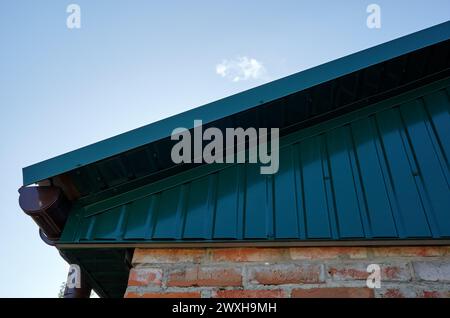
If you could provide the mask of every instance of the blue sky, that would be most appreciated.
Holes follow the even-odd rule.
[[[17,189],[21,186],[21,168],[83,146],[264,83],[446,21],[450,19],[450,1],[446,0],[348,0],[344,1],[232,0],[187,1],[73,0],[10,1],[2,0],[0,6],[0,163],[3,189],[0,193],[1,244],[0,249],[0,297],[56,297],[61,283],[65,280],[68,267],[55,249],[45,245],[38,237],[37,226],[19,209]],[[369,29],[366,25],[366,7],[373,2],[381,7],[381,29]],[[68,29],[66,25],[66,8],[72,2],[81,7],[81,29]]]

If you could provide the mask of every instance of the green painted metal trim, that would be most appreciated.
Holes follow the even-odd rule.
[[[349,239],[347,240],[309,240],[305,241],[293,240],[256,240],[234,241],[222,241],[218,240],[212,241],[199,240],[181,241],[140,241],[114,242],[97,242],[57,243],[56,247],[64,251],[91,249],[96,250],[109,248],[113,249],[128,248],[204,248],[255,247],[319,247],[372,246],[435,246],[450,245],[450,239],[391,239],[359,240]]]
[[[450,39],[450,21],[438,25],[353,54],[292,75],[252,89],[208,104],[128,132],[44,161],[27,167],[23,168],[23,184],[28,185],[72,170],[161,139],[169,136],[174,128],[179,127],[192,128],[194,119],[202,119],[205,124],[231,115],[278,99],[327,81],[411,52]]]
[[[73,210],[64,230],[63,234],[58,244],[66,244],[79,243],[76,239],[77,231],[82,220],[134,201],[152,194],[160,192],[184,183],[198,179],[214,172],[222,170],[237,164],[211,164],[198,167],[153,183],[110,198],[105,199],[92,204],[84,205],[79,201]],[[284,137],[280,141],[280,150],[291,145],[298,143],[307,138],[346,124],[356,120],[410,101],[446,88],[450,87],[450,77],[413,90],[372,105],[364,109],[358,110],[321,124],[307,128]],[[129,244],[143,242],[141,241],[126,240]],[[106,240],[99,243],[109,243],[115,241]],[[100,241],[92,241],[98,244]]]

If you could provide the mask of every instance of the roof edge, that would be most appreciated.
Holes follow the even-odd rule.
[[[248,90],[207,104],[193,109],[95,143],[35,164],[23,168],[23,185],[29,185],[118,154],[170,136],[173,129],[179,127],[193,128],[193,119],[202,119],[205,124],[249,109],[275,100],[359,70],[444,41],[450,39],[450,20],[437,25],[343,57]]]

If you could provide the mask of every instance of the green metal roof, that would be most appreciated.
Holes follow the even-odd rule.
[[[306,89],[314,87],[336,78],[340,78],[357,71],[439,43],[450,39],[450,22],[446,22],[436,26],[336,60],[278,80],[197,108],[108,139],[24,168],[23,173],[23,184],[27,185],[41,181],[114,156],[163,139],[170,135],[173,129],[179,127],[192,128],[194,119],[202,119],[204,124],[208,123],[267,104]]]
[[[335,119],[286,136],[280,140],[280,170],[274,175],[260,175],[258,164],[218,164],[206,165],[123,194],[83,206],[74,207],[58,245],[100,244],[167,243],[198,242],[299,241],[297,242],[389,239],[448,239],[450,235],[450,202],[449,191],[450,175],[446,158],[450,158],[450,100],[450,78],[432,84]]]

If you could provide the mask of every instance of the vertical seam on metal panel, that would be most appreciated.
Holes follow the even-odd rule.
[[[76,229],[72,234],[72,241],[80,241],[80,237],[81,221],[84,219],[82,213],[83,215],[82,211],[84,211],[84,207],[81,211],[81,209],[76,211],[76,215],[75,216],[77,220],[76,223]],[[64,234],[64,230],[63,228],[63,232]]]
[[[192,182],[187,182],[189,183],[182,184],[180,187],[179,201],[178,202],[176,222],[176,239],[177,239],[181,240],[184,236],[184,230],[186,218],[187,203],[187,199],[189,194],[191,183]]]
[[[329,228],[331,235],[334,239],[338,239],[340,237],[339,226],[339,221],[336,215],[336,210],[335,195],[333,185],[331,181],[332,177],[331,172],[330,161],[327,144],[327,139],[325,134],[321,134],[319,137],[319,143],[321,155],[321,161],[323,182],[325,189],[326,204],[327,208],[328,222]]]
[[[427,130],[429,136],[432,141],[434,149],[440,163],[443,174],[448,186],[450,187],[450,178],[449,174],[450,166],[450,161],[449,163],[450,158],[446,158],[444,147],[442,146],[442,142],[438,136],[437,131],[428,108],[426,100],[422,97],[418,99],[420,101],[421,105],[424,110],[426,115],[426,119],[425,123]],[[450,104],[449,97],[444,90],[443,93]]]
[[[208,176],[208,187],[207,210],[207,219],[205,223],[204,223],[206,228],[204,230],[206,240],[207,239],[213,239],[215,222],[216,213],[217,191],[217,182],[218,174],[214,173]]]
[[[297,213],[299,229],[299,235],[301,239],[307,239],[307,232],[306,211],[305,202],[304,185],[302,167],[302,162],[300,156],[300,143],[296,143],[295,152],[296,153],[295,157],[296,159],[295,168],[297,172],[296,175],[296,203],[298,207]],[[299,201],[301,197],[301,201]]]
[[[160,200],[161,192],[153,194],[154,198],[153,198],[151,207],[152,211],[152,220],[150,224],[151,224],[151,229],[149,229],[149,231],[150,239],[154,239],[155,232],[157,223],[157,216],[159,213],[160,204]]]
[[[97,220],[97,218],[95,215],[90,221],[88,228],[86,232],[86,239],[88,240],[92,240],[93,230],[94,227]]]
[[[291,168],[289,171],[290,176],[292,179],[294,186],[293,192],[294,196],[295,204],[296,229],[297,233],[296,237],[298,238],[300,234],[299,229],[299,215],[297,198],[298,198],[297,174],[297,170],[298,170],[296,166],[297,162],[296,160],[297,152],[296,153],[297,144],[294,144],[290,146],[290,164]],[[275,220],[275,206],[273,206],[273,210],[274,218]],[[273,228],[276,229],[276,227]]]
[[[393,185],[392,177],[388,163],[387,156],[381,134],[376,114],[373,115],[369,116],[369,122],[371,123],[373,134],[373,141],[375,145],[375,148],[379,165],[380,166],[385,189],[388,199],[391,211],[390,211],[394,221],[394,224],[399,238],[406,238],[402,216],[399,210],[399,206],[395,189]]]
[[[266,194],[266,202],[265,206],[266,218],[266,238],[272,239],[276,236],[275,227],[276,223],[274,209],[274,175],[265,175]]]
[[[348,124],[347,126],[349,136],[349,140],[350,144],[347,146],[349,159],[350,163],[353,182],[356,194],[356,198],[358,203],[358,209],[360,217],[361,222],[363,227],[363,233],[364,237],[369,238],[373,237],[369,219],[368,215],[368,211],[366,199],[364,195],[364,191],[362,182],[362,178],[360,172],[359,161],[357,156],[356,149],[353,132],[351,124]]]
[[[114,239],[117,240],[123,240],[123,236],[127,220],[128,213],[128,209],[129,203],[127,203],[122,206],[120,210],[119,220],[118,220],[114,235]]]
[[[219,196],[217,195],[219,187],[220,179],[220,173],[218,172],[216,172],[216,195],[214,205],[214,212],[212,228],[211,235],[213,240],[214,239],[216,231],[216,227],[217,209],[217,205],[219,198]]]
[[[422,95],[422,97],[418,98],[420,104],[424,112],[426,117],[425,124],[429,138],[431,139],[433,148],[438,159],[440,165],[441,171],[446,181],[448,187],[450,188],[450,173],[449,175],[450,167],[449,158],[446,158],[445,152],[443,148],[442,143],[439,138],[434,124],[425,99]],[[450,104],[450,98],[444,88],[443,92],[441,91],[447,100],[447,104]],[[438,92],[433,93],[437,94]]]
[[[145,220],[144,231],[144,238],[147,239],[151,238],[153,234],[154,224],[155,217],[158,197],[159,197],[158,194],[154,194],[150,196],[150,201],[147,207],[147,216]]]
[[[434,215],[432,206],[431,206],[429,197],[426,190],[422,175],[423,174],[420,168],[416,154],[412,143],[410,134],[409,134],[405,120],[400,107],[396,107],[395,109],[399,115],[401,126],[399,129],[403,147],[412,173],[414,182],[417,190],[422,207],[425,218],[427,221],[428,229],[433,237],[439,237],[439,230],[436,224],[436,219]]]
[[[245,216],[247,188],[247,180],[246,176],[247,170],[245,164],[237,164],[237,170],[236,189],[237,193],[236,200],[237,198],[236,207],[236,239],[243,239],[245,236]]]

